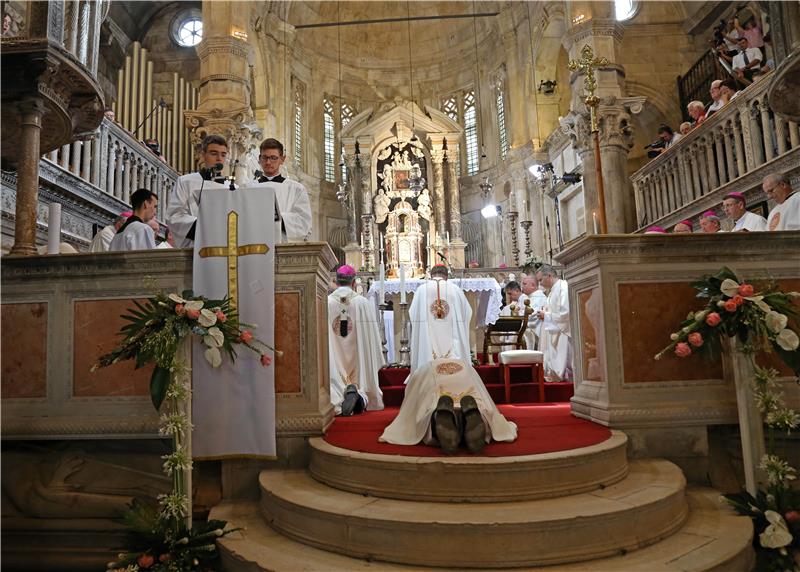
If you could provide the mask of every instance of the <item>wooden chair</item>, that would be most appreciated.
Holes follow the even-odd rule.
[[[484,364],[493,365],[494,362],[491,350],[496,347],[498,351],[501,351],[507,346],[513,345],[515,349],[526,349],[526,343],[524,335],[528,325],[528,320],[533,311],[530,305],[530,300],[526,299],[524,303],[525,310],[522,315],[516,316],[500,316],[497,321],[493,324],[488,325],[485,333],[483,346]],[[512,336],[516,336],[516,339],[508,340]]]

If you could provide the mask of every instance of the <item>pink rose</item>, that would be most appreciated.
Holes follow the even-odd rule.
[[[702,336],[699,332],[694,332],[688,335],[688,341],[692,346],[697,347],[702,346],[704,342]]]
[[[745,301],[743,297],[738,295],[735,295],[732,299],[734,303],[738,306],[742,305]]]
[[[737,305],[733,299],[730,299],[724,302],[724,306],[725,310],[732,313],[736,312],[737,308]]]
[[[180,316],[184,314],[185,312],[184,305],[182,304],[178,304],[175,306],[175,310],[176,314]]]
[[[748,297],[753,296],[754,292],[753,286],[749,284],[741,284],[738,289],[738,294],[744,297]]]
[[[793,510],[785,513],[784,517],[786,521],[787,522],[792,523],[797,522],[800,518],[800,512]]]
[[[226,322],[227,320],[227,316],[221,310],[217,310],[215,314],[218,320],[222,323]]]
[[[692,351],[690,347],[687,343],[681,342],[675,345],[675,354],[679,357],[686,357],[691,355]]]
[[[249,331],[245,330],[243,331],[242,331],[237,340],[241,343],[247,343],[251,341],[253,337],[252,333]]]
[[[708,314],[705,321],[709,326],[713,327],[717,326],[721,322],[721,318],[719,314],[714,312]]]
[[[137,561],[138,566],[142,568],[150,568],[155,562],[154,557],[148,554],[142,554]]]
[[[199,318],[200,314],[200,310],[190,309],[189,309],[185,311],[187,317],[191,319],[196,320]]]
[[[269,366],[272,362],[272,358],[265,354],[262,354],[260,358],[261,364],[261,365],[265,367]]]

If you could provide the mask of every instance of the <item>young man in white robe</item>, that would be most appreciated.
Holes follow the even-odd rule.
[[[520,316],[524,314],[526,308],[524,303],[528,298],[522,291],[520,284],[515,280],[511,280],[506,285],[504,289],[508,303],[500,311],[500,316]],[[517,334],[506,336],[509,345],[505,346],[503,350],[512,350],[517,349],[516,344]],[[525,336],[526,346],[527,349],[533,349],[528,343],[528,338]]]
[[[765,177],[762,183],[762,188],[769,199],[774,201],[775,205],[769,213],[767,221],[767,227],[770,231],[793,230],[800,230],[800,194],[793,190],[787,177],[782,174],[773,174]]]
[[[435,359],[442,358],[460,359],[468,363],[471,361],[469,334],[469,327],[472,315],[472,310],[462,290],[454,283],[448,280],[448,268],[442,265],[436,265],[431,270],[431,279],[415,291],[409,311],[412,329],[410,342],[411,354],[410,372],[412,376],[418,368]]]
[[[526,276],[522,278],[522,291],[528,298],[531,302],[530,306],[533,311],[529,319],[529,325],[526,333],[527,349],[532,350],[537,349],[541,332],[541,321],[538,315],[538,311],[543,309],[546,305],[547,297],[540,287],[535,275]]]
[[[107,225],[96,234],[93,239],[89,251],[92,252],[108,252],[111,242],[118,231],[126,221],[128,217],[134,214],[130,211],[126,211],[116,217],[111,225]]]
[[[276,201],[275,218],[277,230],[280,234],[276,238],[276,243],[285,242],[299,242],[304,241],[311,229],[312,217],[310,202],[307,189],[299,182],[287,179],[280,174],[280,167],[285,161],[284,147],[281,142],[273,138],[268,138],[260,144],[259,162],[263,172],[262,176],[257,179],[258,183],[274,183]]]
[[[356,272],[352,266],[344,265],[337,270],[336,279],[338,286],[328,297],[330,397],[336,414],[347,416],[367,410],[380,410],[384,408],[382,393],[378,384],[378,371],[384,364],[376,313],[372,303],[354,291]]]
[[[558,381],[572,381],[572,348],[569,313],[569,298],[566,280],[559,279],[551,265],[543,265],[537,270],[536,277],[547,293],[547,301],[544,309],[538,312],[538,316],[542,323],[542,329],[540,341],[540,350],[543,354],[545,381],[551,382]]]
[[[726,216],[735,223],[730,232],[746,231],[753,232],[767,230],[767,222],[765,218],[746,209],[746,200],[744,194],[737,192],[729,192],[724,198],[722,205]]]
[[[440,358],[422,364],[409,378],[400,412],[379,438],[381,442],[402,445],[415,445],[421,442],[427,445],[440,446],[446,453],[455,453],[463,442],[471,453],[479,453],[490,440],[511,442],[517,438],[517,427],[499,412],[481,379],[469,361]]]
[[[131,203],[133,211],[133,215],[129,217],[116,234],[110,244],[109,251],[113,252],[156,249],[155,234],[149,223],[155,216],[158,203],[158,197],[148,189],[139,189],[131,195]]]

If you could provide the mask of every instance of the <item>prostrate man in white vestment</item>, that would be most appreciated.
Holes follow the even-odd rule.
[[[131,202],[133,210],[133,215],[129,217],[116,234],[111,242],[109,250],[114,252],[152,249],[156,248],[155,237],[153,230],[148,224],[155,216],[158,200],[157,196],[148,189],[139,189],[131,195]]]
[[[800,193],[795,192],[792,188],[787,177],[782,174],[773,174],[765,177],[762,183],[762,187],[768,198],[776,203],[768,215],[767,226],[770,231],[791,230],[800,230]]]
[[[130,211],[126,211],[116,217],[111,225],[107,225],[96,234],[93,239],[89,251],[92,252],[106,252],[109,250],[111,242],[118,231],[133,213]]]
[[[734,226],[730,232],[744,231],[743,230],[752,232],[757,231],[763,231],[767,230],[767,222],[764,217],[746,210],[746,200],[744,195],[739,192],[731,192],[724,196],[723,205],[723,209],[727,217],[734,221]]]
[[[381,391],[378,384],[378,371],[384,364],[375,309],[369,301],[354,291],[356,272],[352,266],[344,265],[337,270],[336,279],[338,288],[328,296],[330,392],[331,401],[337,415],[348,416],[368,410],[382,410],[384,406]]]
[[[180,176],[170,194],[166,217],[167,224],[174,234],[174,240],[176,248],[191,248],[194,243],[197,217],[203,193],[207,191],[228,190],[229,186],[220,173],[227,161],[228,147],[226,140],[218,135],[209,135],[204,138],[202,145],[201,161],[204,167],[198,172]]]
[[[442,265],[435,265],[430,272],[432,278],[415,290],[409,312],[412,327],[411,338],[411,350],[410,371],[412,375],[418,368],[434,359],[446,357],[471,362],[469,335],[469,326],[472,314],[472,310],[462,290],[454,283],[448,280],[448,268]]]
[[[275,221],[280,221],[279,228],[280,238],[276,237],[276,242],[299,242],[304,240],[311,230],[312,218],[310,202],[307,189],[299,182],[287,179],[280,174],[280,168],[285,160],[284,148],[281,142],[273,138],[268,138],[261,143],[260,147],[259,162],[263,171],[263,175],[257,179],[259,183],[269,182],[274,183],[276,200]]]
[[[529,319],[528,329],[526,332],[527,349],[532,350],[536,350],[541,334],[542,322],[538,315],[538,311],[544,309],[547,301],[547,297],[540,287],[535,275],[526,276],[522,278],[522,291],[528,298],[531,302],[530,306],[533,311]]]
[[[386,427],[378,441],[401,445],[415,445],[421,442],[434,446],[438,445],[447,453],[456,452],[463,441],[470,453],[479,453],[490,440],[513,442],[517,436],[517,427],[500,413],[479,376],[468,360],[456,360],[448,358],[440,358],[422,364],[409,378],[400,412],[390,425]]]
[[[543,353],[545,376],[545,381],[572,381],[572,349],[569,314],[569,300],[567,284],[565,280],[558,278],[552,266],[544,264],[537,270],[536,277],[545,289],[547,296],[547,302],[545,308],[537,313],[542,323],[542,329],[540,343],[540,349]]]

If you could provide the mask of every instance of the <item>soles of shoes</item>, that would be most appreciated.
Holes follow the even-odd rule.
[[[434,414],[435,418],[436,436],[442,449],[447,453],[453,453],[457,451],[461,440],[461,435],[460,424],[455,411],[452,398],[448,396],[441,396],[438,402]]]
[[[361,404],[363,412],[363,403],[361,398],[359,395],[355,386],[351,384],[345,388],[344,397],[341,410],[341,416],[352,416],[354,412],[360,413],[362,411],[355,411]]]
[[[464,439],[466,447],[471,453],[476,454],[480,453],[483,449],[485,445],[486,427],[474,397],[466,396],[460,401],[464,422]]]

